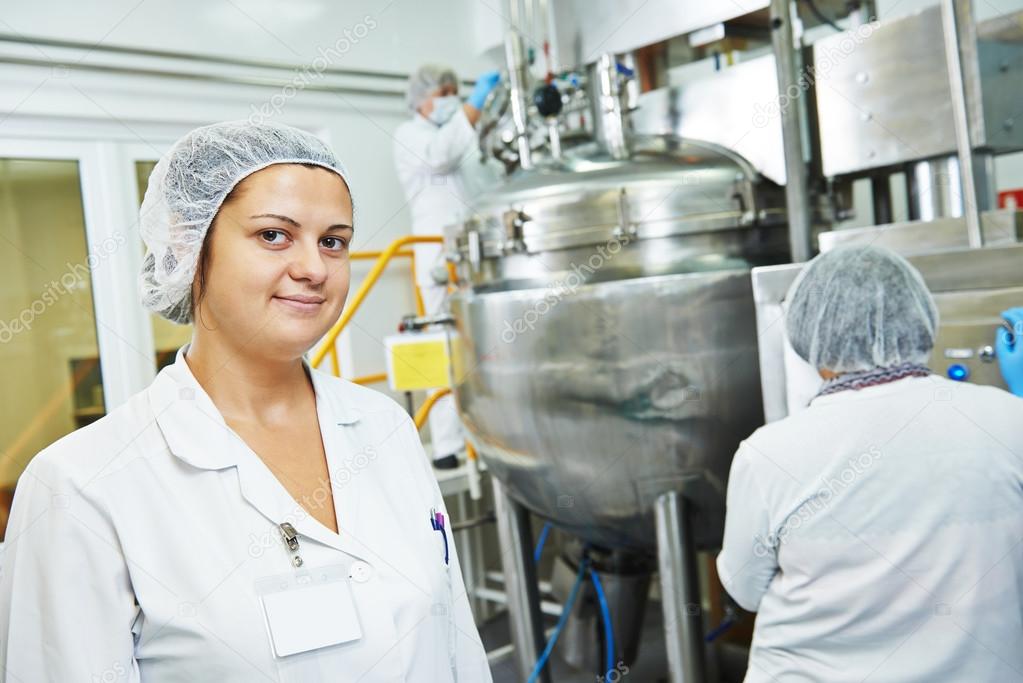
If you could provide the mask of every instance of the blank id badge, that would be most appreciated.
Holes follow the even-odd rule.
[[[256,593],[260,600],[272,649],[283,681],[336,681],[339,666],[363,634],[350,584],[347,565],[340,564],[308,569],[258,579],[255,584]]]

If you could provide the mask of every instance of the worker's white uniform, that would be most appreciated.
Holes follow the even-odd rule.
[[[775,681],[903,683],[911,681],[1023,681],[1023,401],[1001,390],[932,377],[906,379],[857,391],[844,391],[814,399],[807,410],[761,428],[742,444],[732,464],[723,550],[716,561],[723,585],[742,607],[757,612],[747,682]]]
[[[19,481],[5,543],[0,598],[0,656],[6,681],[347,681],[386,682],[491,681],[486,658],[472,618],[449,531],[450,561],[445,566],[443,538],[430,524],[431,509],[444,510],[442,497],[411,420],[397,404],[381,394],[316,371],[311,372],[340,532],[337,536],[304,511],[260,459],[227,425],[178,352],[177,362],[161,371],[151,386],[101,420],[63,438],[33,458]],[[289,582],[315,584],[325,572],[343,577],[334,587],[349,585],[356,612],[337,609],[338,600],[301,600],[302,587],[283,594],[285,603],[304,605],[294,622],[265,617],[261,595]],[[276,659],[270,647],[305,647],[326,633],[316,624],[322,617],[345,630],[361,629],[362,638]],[[277,525],[289,521],[298,532],[300,568],[296,568]]]
[[[414,235],[442,235],[444,227],[462,219],[469,214],[469,202],[497,181],[499,172],[494,162],[481,163],[477,135],[460,106],[451,119],[440,127],[417,113],[398,128],[395,134],[394,154],[395,162],[412,220],[411,230]],[[414,245],[416,260],[416,279],[422,295],[426,314],[431,315],[442,311],[447,287],[436,282],[431,273],[436,267],[444,268],[443,247],[439,244]],[[431,411],[429,424],[435,457],[441,457],[464,449],[464,438],[453,398],[450,394],[439,400]]]

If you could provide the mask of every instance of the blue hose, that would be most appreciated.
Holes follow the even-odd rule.
[[[713,642],[732,627],[736,622],[732,617],[726,617],[719,625],[705,636],[705,642]]]
[[[616,668],[615,663],[615,647],[611,617],[610,612],[602,584],[597,573],[591,567],[589,571],[594,587],[600,608],[604,627],[606,655],[605,653],[605,660],[604,679],[608,678],[611,672]]]
[[[538,565],[542,556],[543,550],[551,528],[551,522],[546,522],[543,527],[536,547],[534,553],[534,564]]]
[[[587,558],[580,562],[579,571],[569,596],[562,608],[562,612],[558,622],[545,648],[528,679],[528,683],[535,683],[543,669],[546,665],[558,638],[568,619],[581,587],[589,564]]]

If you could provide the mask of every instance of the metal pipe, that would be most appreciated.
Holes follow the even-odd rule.
[[[265,60],[244,59],[210,54],[202,54],[113,45],[37,37],[27,37],[0,33],[0,42],[19,44],[40,47],[49,47],[63,49],[77,49],[91,53],[95,52],[125,55],[221,64],[242,67],[292,71],[303,68],[305,66]],[[318,72],[337,76],[384,79],[405,81],[410,77],[407,73],[351,69],[326,68]]]
[[[944,42],[953,113],[957,152],[959,160],[960,181],[969,243],[971,247],[978,248],[983,246],[983,238],[980,221],[980,210],[974,168],[973,150],[974,144],[971,129],[971,107],[976,101],[970,101],[963,55],[975,55],[976,43],[976,31],[971,0],[942,0],[941,5]],[[971,72],[975,70],[976,64],[975,58],[971,58]]]
[[[294,81],[250,76],[233,76],[204,74],[192,72],[91,63],[77,63],[73,64],[45,59],[39,59],[8,56],[0,56],[0,64],[5,64],[51,68],[72,68],[104,73],[149,77],[159,77],[225,84],[275,88],[279,89],[290,86],[298,89]],[[393,97],[404,97],[404,91],[359,87],[306,84],[300,90],[358,95]]]
[[[673,491],[661,495],[655,502],[655,517],[662,607],[664,616],[667,652],[669,665],[669,682],[674,683],[704,683],[705,675],[702,615],[694,538],[692,532],[687,502],[681,493]]]
[[[477,527],[496,522],[496,518],[493,512],[491,511],[479,517],[457,522],[452,522],[450,526],[452,534],[473,529]],[[386,374],[383,376],[386,378]]]
[[[527,85],[527,67],[522,35],[512,28],[506,33],[505,42],[505,50],[506,64],[509,75],[509,97],[511,105],[512,117],[515,128],[520,166],[525,169],[533,168],[531,151],[528,133],[528,113],[525,89]]]
[[[480,586],[476,586],[472,591],[473,595],[478,598],[502,605],[507,605],[509,601],[509,597],[505,591]],[[561,604],[553,601],[543,600],[540,604],[540,609],[543,615],[556,617],[560,617],[562,613],[562,608]]]
[[[914,162],[908,165],[905,175],[907,184],[907,197],[909,204],[909,216],[911,220],[931,221],[943,218],[960,217],[964,215],[964,210],[959,161],[956,155]]]
[[[812,253],[810,203],[808,188],[808,173],[805,159],[801,111],[803,97],[785,97],[789,105],[780,107],[786,174],[786,192],[791,258],[794,263],[809,260]],[[772,43],[775,58],[778,84],[779,102],[783,102],[781,96],[791,92],[799,92],[796,59],[796,48],[789,0],[770,0],[770,19]]]
[[[520,680],[525,680],[530,674],[545,646],[536,569],[533,560],[533,544],[528,510],[508,496],[501,481],[493,478],[493,491],[499,543],[503,550],[502,563],[505,581],[512,641],[515,646],[515,655]],[[543,683],[550,683],[549,669],[545,668],[538,679]]]
[[[855,10],[850,16],[852,20],[852,28],[857,28],[862,25],[868,24],[878,20],[876,5],[875,0],[861,0]]]
[[[485,576],[486,580],[504,585],[505,581],[503,573],[495,570],[485,572]],[[537,582],[541,595],[552,595],[552,585],[550,581],[544,580],[540,580]]]
[[[590,83],[595,132],[597,141],[613,159],[626,159],[629,155],[628,141],[626,135],[626,120],[617,70],[617,60],[613,54],[605,53],[600,56],[590,71]]]
[[[557,117],[552,117],[547,121],[548,133],[548,139],[551,158],[555,160],[560,160],[563,156],[559,123]]]

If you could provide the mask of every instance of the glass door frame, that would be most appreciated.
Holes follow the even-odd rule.
[[[152,335],[148,315],[138,302],[136,283],[142,259],[142,250],[138,227],[138,215],[132,163],[128,161],[133,145],[110,140],[94,141],[18,137],[14,138],[0,137],[0,158],[76,161],[78,165],[97,339],[104,392],[105,409],[108,413],[149,384],[155,375]]]

